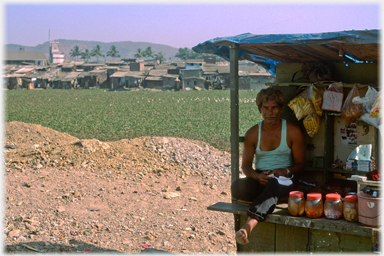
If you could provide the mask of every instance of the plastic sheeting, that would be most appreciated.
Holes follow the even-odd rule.
[[[235,36],[216,38],[206,41],[197,45],[192,48],[196,53],[208,53],[217,55],[229,61],[229,45],[233,43],[240,45],[239,56],[239,60],[249,60],[261,65],[269,71],[272,75],[276,76],[276,65],[280,62],[252,52],[248,50],[241,49],[243,45],[275,45],[284,45],[293,46],[304,45],[308,46],[313,45],[328,45],[336,43],[339,44],[379,44],[379,34],[380,30],[352,30],[350,31],[331,32],[307,34],[276,34],[258,35],[247,33]]]

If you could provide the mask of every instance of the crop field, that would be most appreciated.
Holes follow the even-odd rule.
[[[64,132],[81,139],[90,139],[95,138],[101,141],[114,141],[124,139],[129,139],[144,136],[159,136],[176,137],[203,141],[221,150],[230,150],[230,90],[200,91],[122,91],[118,92],[99,90],[11,90],[3,92],[5,105],[4,118],[5,122],[16,121],[37,124],[48,127],[60,132]],[[255,98],[258,91],[239,91],[239,102],[240,135],[244,135],[247,129],[262,119],[256,107]]]

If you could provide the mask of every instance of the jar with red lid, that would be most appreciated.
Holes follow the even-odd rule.
[[[341,196],[339,194],[333,193],[331,193],[326,195],[326,199],[324,205],[324,214],[326,218],[331,219],[338,219],[342,216],[343,212],[343,204],[341,200]]]
[[[289,213],[293,216],[301,216],[304,214],[305,204],[304,193],[300,191],[292,191],[289,193],[288,204],[288,209]]]
[[[347,195],[344,199],[343,211],[343,215],[344,219],[351,222],[355,222],[358,221],[358,212],[356,208],[357,196],[355,195]]]
[[[305,212],[307,217],[312,218],[318,218],[322,217],[324,208],[323,207],[323,202],[321,193],[309,193],[308,192],[307,197],[305,204]]]

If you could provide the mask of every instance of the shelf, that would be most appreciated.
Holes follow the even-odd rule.
[[[334,82],[310,83],[304,83],[306,82],[301,83],[289,82],[276,82],[272,83],[268,82],[270,83],[265,83],[267,87],[268,86],[308,86],[312,84],[317,87],[322,87],[326,88],[327,87],[332,83],[334,83]],[[346,83],[345,85],[343,82],[343,88],[351,88],[355,85],[359,88],[357,89],[363,88],[369,86],[376,88],[378,88],[378,85],[376,84],[371,83],[369,84],[358,84],[360,83],[352,84]]]
[[[346,174],[357,175],[366,176],[367,172],[361,171],[348,170],[337,168],[335,169],[331,168],[327,168],[326,172],[338,173],[342,173]]]
[[[304,169],[304,171],[317,172],[324,172],[324,168],[315,167],[309,166],[305,166]]]

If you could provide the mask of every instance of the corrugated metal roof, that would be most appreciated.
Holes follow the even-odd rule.
[[[24,67],[26,68],[17,69],[19,70],[15,71],[15,73],[25,73],[34,71],[35,69],[31,67]]]
[[[162,77],[160,76],[149,76],[144,79],[147,81],[157,81],[162,80]]]
[[[125,77],[127,72],[116,72],[114,73],[109,77]]]
[[[154,76],[160,76],[168,74],[168,71],[164,69],[152,69],[149,71],[149,75]]]
[[[44,52],[40,51],[6,51],[5,58],[6,61],[11,61],[36,60],[47,60],[47,58]]]

